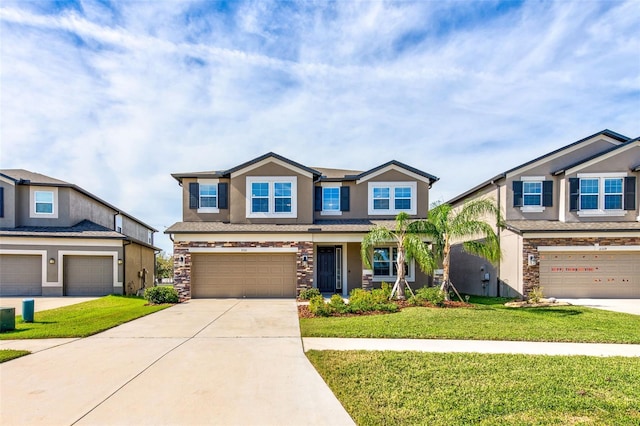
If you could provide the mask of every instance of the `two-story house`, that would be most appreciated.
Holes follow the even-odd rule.
[[[182,188],[183,219],[166,230],[174,240],[175,286],[183,298],[220,297],[295,297],[299,289],[315,287],[324,292],[347,295],[353,288],[378,286],[383,281],[395,281],[394,243],[375,248],[373,270],[364,270],[360,252],[360,244],[364,235],[378,223],[393,225],[395,216],[400,212],[406,212],[415,218],[426,218],[429,201],[429,190],[436,177],[396,161],[389,162],[367,171],[340,170],[308,167],[273,153],[269,153],[224,171],[172,174]],[[413,263],[407,265],[408,280],[422,286],[429,280]]]
[[[531,288],[540,286],[546,296],[563,297],[626,298],[640,298],[640,211],[638,205],[638,178],[640,174],[640,140],[627,137],[608,130],[604,130],[504,172],[490,179],[449,201],[454,206],[478,197],[493,198],[499,205],[507,224],[506,229],[499,230],[503,256],[498,265],[491,265],[480,258],[464,253],[458,245],[453,251],[451,262],[451,277],[458,290],[473,294],[512,296],[526,296]]]
[[[21,169],[0,170],[0,296],[100,296],[110,294],[134,294],[143,287],[153,285],[156,248],[153,243],[155,229],[77,186],[51,177]]]

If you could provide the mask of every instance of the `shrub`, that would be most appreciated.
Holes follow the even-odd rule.
[[[528,293],[528,298],[529,302],[533,303],[537,303],[541,301],[542,298],[544,298],[543,292],[543,288],[539,286],[533,286]]]
[[[398,310],[397,304],[389,302],[384,290],[380,289],[369,291],[357,288],[351,291],[349,305],[351,312],[364,312],[378,310],[392,312],[394,312]]]
[[[165,286],[156,286],[145,289],[144,298],[152,304],[179,303],[179,296],[177,292],[173,287]]]
[[[304,300],[310,300],[312,297],[321,295],[320,291],[316,288],[305,288],[300,291],[299,295],[299,299]]]
[[[320,294],[315,296],[311,297],[309,304],[309,309],[312,314],[319,316],[330,316],[334,311],[333,307],[325,302],[323,297]]]
[[[345,303],[342,297],[338,294],[333,294],[331,298],[330,299],[329,304],[330,308],[339,313],[346,313],[350,311],[350,309],[349,305],[345,304]]]
[[[381,289],[380,289],[386,296],[386,300],[390,299],[391,295],[392,288],[391,284],[388,283],[384,281],[381,284]]]
[[[411,303],[420,304],[427,302],[435,306],[443,306],[445,299],[445,294],[441,291],[439,287],[423,287],[417,290],[416,290],[414,299],[416,300]]]

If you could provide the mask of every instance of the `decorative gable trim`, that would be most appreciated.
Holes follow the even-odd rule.
[[[564,173],[567,174],[572,174],[578,172],[583,169],[620,154],[624,153],[633,148],[640,149],[640,140],[635,140],[635,141],[616,147],[606,152],[597,155],[580,163],[572,165],[567,169],[563,171],[561,170],[555,173],[556,174]]]
[[[267,154],[230,169],[225,172],[225,176],[227,173],[232,178],[245,174],[257,168],[269,163],[274,163],[286,168],[311,179],[314,175],[319,177],[322,173],[307,167],[274,153],[267,153]]]
[[[397,164],[393,163],[376,169],[373,169],[362,174],[360,176],[356,181],[356,184],[360,184],[366,182],[379,176],[387,172],[392,171],[397,171],[404,174],[413,179],[426,183],[430,185],[439,179],[431,175],[425,176],[408,169]]]

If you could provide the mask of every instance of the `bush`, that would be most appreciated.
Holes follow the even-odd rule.
[[[299,295],[299,299],[304,300],[310,300],[312,297],[321,295],[320,291],[316,288],[305,288],[300,291]]]
[[[411,303],[416,304],[421,304],[427,302],[435,306],[443,306],[445,299],[445,294],[441,291],[439,287],[422,287],[415,292],[415,297],[412,298]]]
[[[350,308],[349,305],[345,304],[345,303],[342,297],[338,294],[333,294],[331,298],[330,297],[329,305],[331,309],[336,312],[341,313],[341,314],[350,312]]]
[[[179,303],[179,296],[177,292],[173,287],[165,286],[156,286],[145,289],[144,298],[152,304]]]
[[[319,316],[330,316],[334,311],[333,307],[325,302],[323,297],[320,295],[316,295],[311,298],[309,304],[309,309],[312,314]]]
[[[541,301],[544,297],[543,290],[543,288],[539,286],[535,286],[529,290],[528,295],[528,301],[531,303],[537,303]]]
[[[376,289],[371,291],[355,288],[350,295],[349,305],[351,312],[364,312],[378,310],[390,312],[394,312],[398,310],[397,304],[388,301],[385,290],[381,289]]]

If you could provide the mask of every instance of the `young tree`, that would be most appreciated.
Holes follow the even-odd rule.
[[[173,275],[173,261],[172,257],[168,255],[163,251],[156,256],[156,278],[171,278]]]
[[[452,284],[450,280],[450,252],[452,243],[462,242],[463,248],[466,252],[482,257],[493,263],[497,262],[501,257],[500,243],[498,235],[494,230],[494,226],[502,228],[504,224],[500,211],[493,200],[487,199],[481,199],[465,203],[460,209],[454,209],[450,204],[434,204],[430,210],[426,221],[416,222],[415,226],[431,240],[434,254],[437,260],[442,262],[443,270],[443,281],[441,287],[447,301],[449,298],[449,291]],[[494,222],[488,224],[487,220]]]
[[[361,246],[361,256],[366,267],[372,268],[371,254],[374,247],[381,244],[392,242],[396,243],[398,252],[396,261],[397,277],[392,291],[391,296],[392,298],[397,290],[397,298],[401,300],[405,299],[405,286],[409,288],[405,275],[405,264],[414,259],[422,271],[427,273],[431,273],[435,265],[434,257],[428,246],[424,242],[425,234],[420,231],[416,221],[411,221],[407,213],[401,212],[396,217],[395,229],[389,229],[383,226],[377,226],[370,231],[363,239]]]

